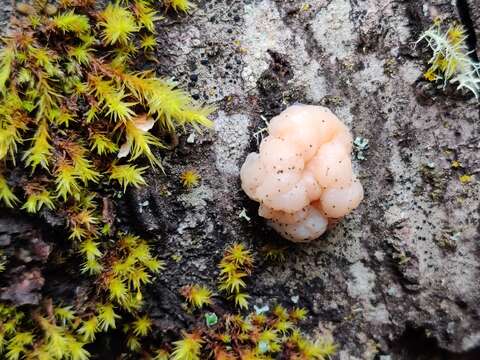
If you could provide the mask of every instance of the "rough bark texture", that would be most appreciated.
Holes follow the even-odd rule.
[[[280,303],[308,307],[312,332],[322,327],[330,328],[340,346],[339,359],[370,359],[377,353],[397,359],[423,357],[479,358],[480,339],[480,240],[479,236],[480,206],[479,104],[471,97],[457,93],[453,88],[439,89],[421,78],[430,54],[423,43],[413,46],[421,31],[430,25],[434,16],[459,19],[458,10],[450,1],[324,0],[265,0],[251,1],[213,0],[200,2],[190,16],[168,17],[159,27],[158,73],[172,76],[189,87],[193,96],[217,106],[214,131],[187,140],[190,134],[181,135],[174,151],[164,153],[165,173],[150,173],[148,187],[130,192],[117,205],[117,222],[151,238],[168,268],[151,288],[147,298],[156,323],[166,329],[188,325],[190,319],[183,314],[178,288],[193,281],[215,286],[218,263],[225,245],[234,241],[247,242],[256,252],[256,271],[248,286],[255,305]],[[265,125],[265,121],[295,102],[328,105],[358,135],[371,141],[366,160],[354,163],[367,192],[361,206],[321,239],[309,245],[291,245],[280,239],[256,214],[257,207],[240,189],[239,167],[248,152],[257,150],[257,134]],[[0,236],[15,238],[17,232],[32,233],[31,227],[41,228],[29,219],[16,220],[2,216]],[[179,173],[193,167],[202,175],[202,184],[188,192],[179,185]],[[273,244],[285,245],[285,262],[267,261],[262,247]],[[470,18],[480,40],[480,7],[474,0],[470,2]],[[49,291],[61,282],[42,265]],[[24,277],[35,278],[39,259],[27,263]],[[471,183],[461,184],[460,175],[477,173]],[[11,284],[0,290],[3,299],[12,292]],[[452,160],[460,160],[462,168],[451,168]],[[9,249],[10,242],[0,240],[0,247]],[[244,208],[251,220],[238,216]]]

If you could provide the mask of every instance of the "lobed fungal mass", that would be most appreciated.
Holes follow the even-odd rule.
[[[295,242],[306,242],[316,239],[326,231],[329,223],[333,223],[349,213],[358,206],[363,198],[363,187],[353,172],[351,160],[352,136],[349,130],[329,109],[320,106],[304,105],[295,105],[288,108],[270,121],[268,128],[269,136],[263,139],[260,145],[259,153],[249,153],[241,169],[242,188],[250,198],[260,203],[258,214],[269,220],[269,225],[285,238]]]

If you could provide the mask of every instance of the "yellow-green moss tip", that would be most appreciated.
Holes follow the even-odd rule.
[[[180,175],[180,179],[184,188],[192,188],[198,185],[201,178],[197,171],[195,170],[186,170]]]
[[[182,288],[180,292],[182,295],[188,302],[192,307],[200,309],[206,305],[212,305],[212,294],[211,290],[206,287],[196,284],[192,285],[187,285]]]
[[[163,0],[164,4],[168,9],[169,7],[178,12],[182,12],[186,13],[190,12],[193,8],[193,3],[188,0]]]
[[[66,1],[61,4],[60,11],[53,16],[48,16],[42,11],[35,10],[35,16],[29,18],[25,29],[15,29],[6,40],[0,55],[0,160],[13,164],[21,157],[23,166],[31,172],[34,182],[38,182],[38,177],[47,175],[42,184],[43,191],[28,193],[24,209],[29,212],[37,212],[43,207],[53,209],[60,203],[66,202],[108,178],[117,182],[123,187],[144,185],[143,171],[147,169],[133,163],[141,158],[147,158],[152,166],[161,167],[161,162],[154,150],[165,147],[161,138],[155,135],[154,127],[162,133],[176,131],[190,125],[197,129],[212,126],[208,116],[213,109],[199,106],[176,84],[157,77],[150,71],[133,72],[128,70],[138,49],[132,45],[135,37],[140,40],[142,50],[151,51],[156,47],[155,24],[160,18],[147,1],[137,0],[130,3],[108,4],[105,9],[96,12],[89,1]],[[0,199],[9,207],[15,206],[17,189],[10,188],[4,171],[0,188]],[[188,3],[169,4],[186,10]]]
[[[246,287],[245,279],[251,274],[253,267],[253,257],[250,251],[243,244],[235,243],[227,248],[222,259],[219,264],[220,273],[219,280],[219,290],[228,294],[234,301],[237,306],[243,309],[248,308],[248,303],[249,295],[243,292]]]

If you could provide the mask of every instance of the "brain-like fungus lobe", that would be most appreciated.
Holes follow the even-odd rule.
[[[261,141],[259,153],[249,153],[241,169],[242,188],[250,198],[260,203],[258,214],[269,220],[269,224],[285,238],[295,242],[306,242],[316,239],[325,232],[329,223],[334,223],[357,207],[363,198],[363,187],[353,173],[351,160],[352,136],[349,130],[329,109],[320,106],[304,105],[293,105],[271,120],[268,126],[269,135]]]

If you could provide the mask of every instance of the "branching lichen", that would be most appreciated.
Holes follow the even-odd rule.
[[[417,43],[423,40],[427,42],[433,54],[429,61],[430,67],[424,74],[425,78],[430,81],[443,81],[444,88],[448,83],[457,84],[457,89],[466,89],[473,93],[478,100],[480,93],[480,63],[474,62],[471,57],[466,42],[467,35],[464,28],[460,25],[451,25],[448,29],[444,30],[441,21],[436,21],[433,25],[422,34]]]

